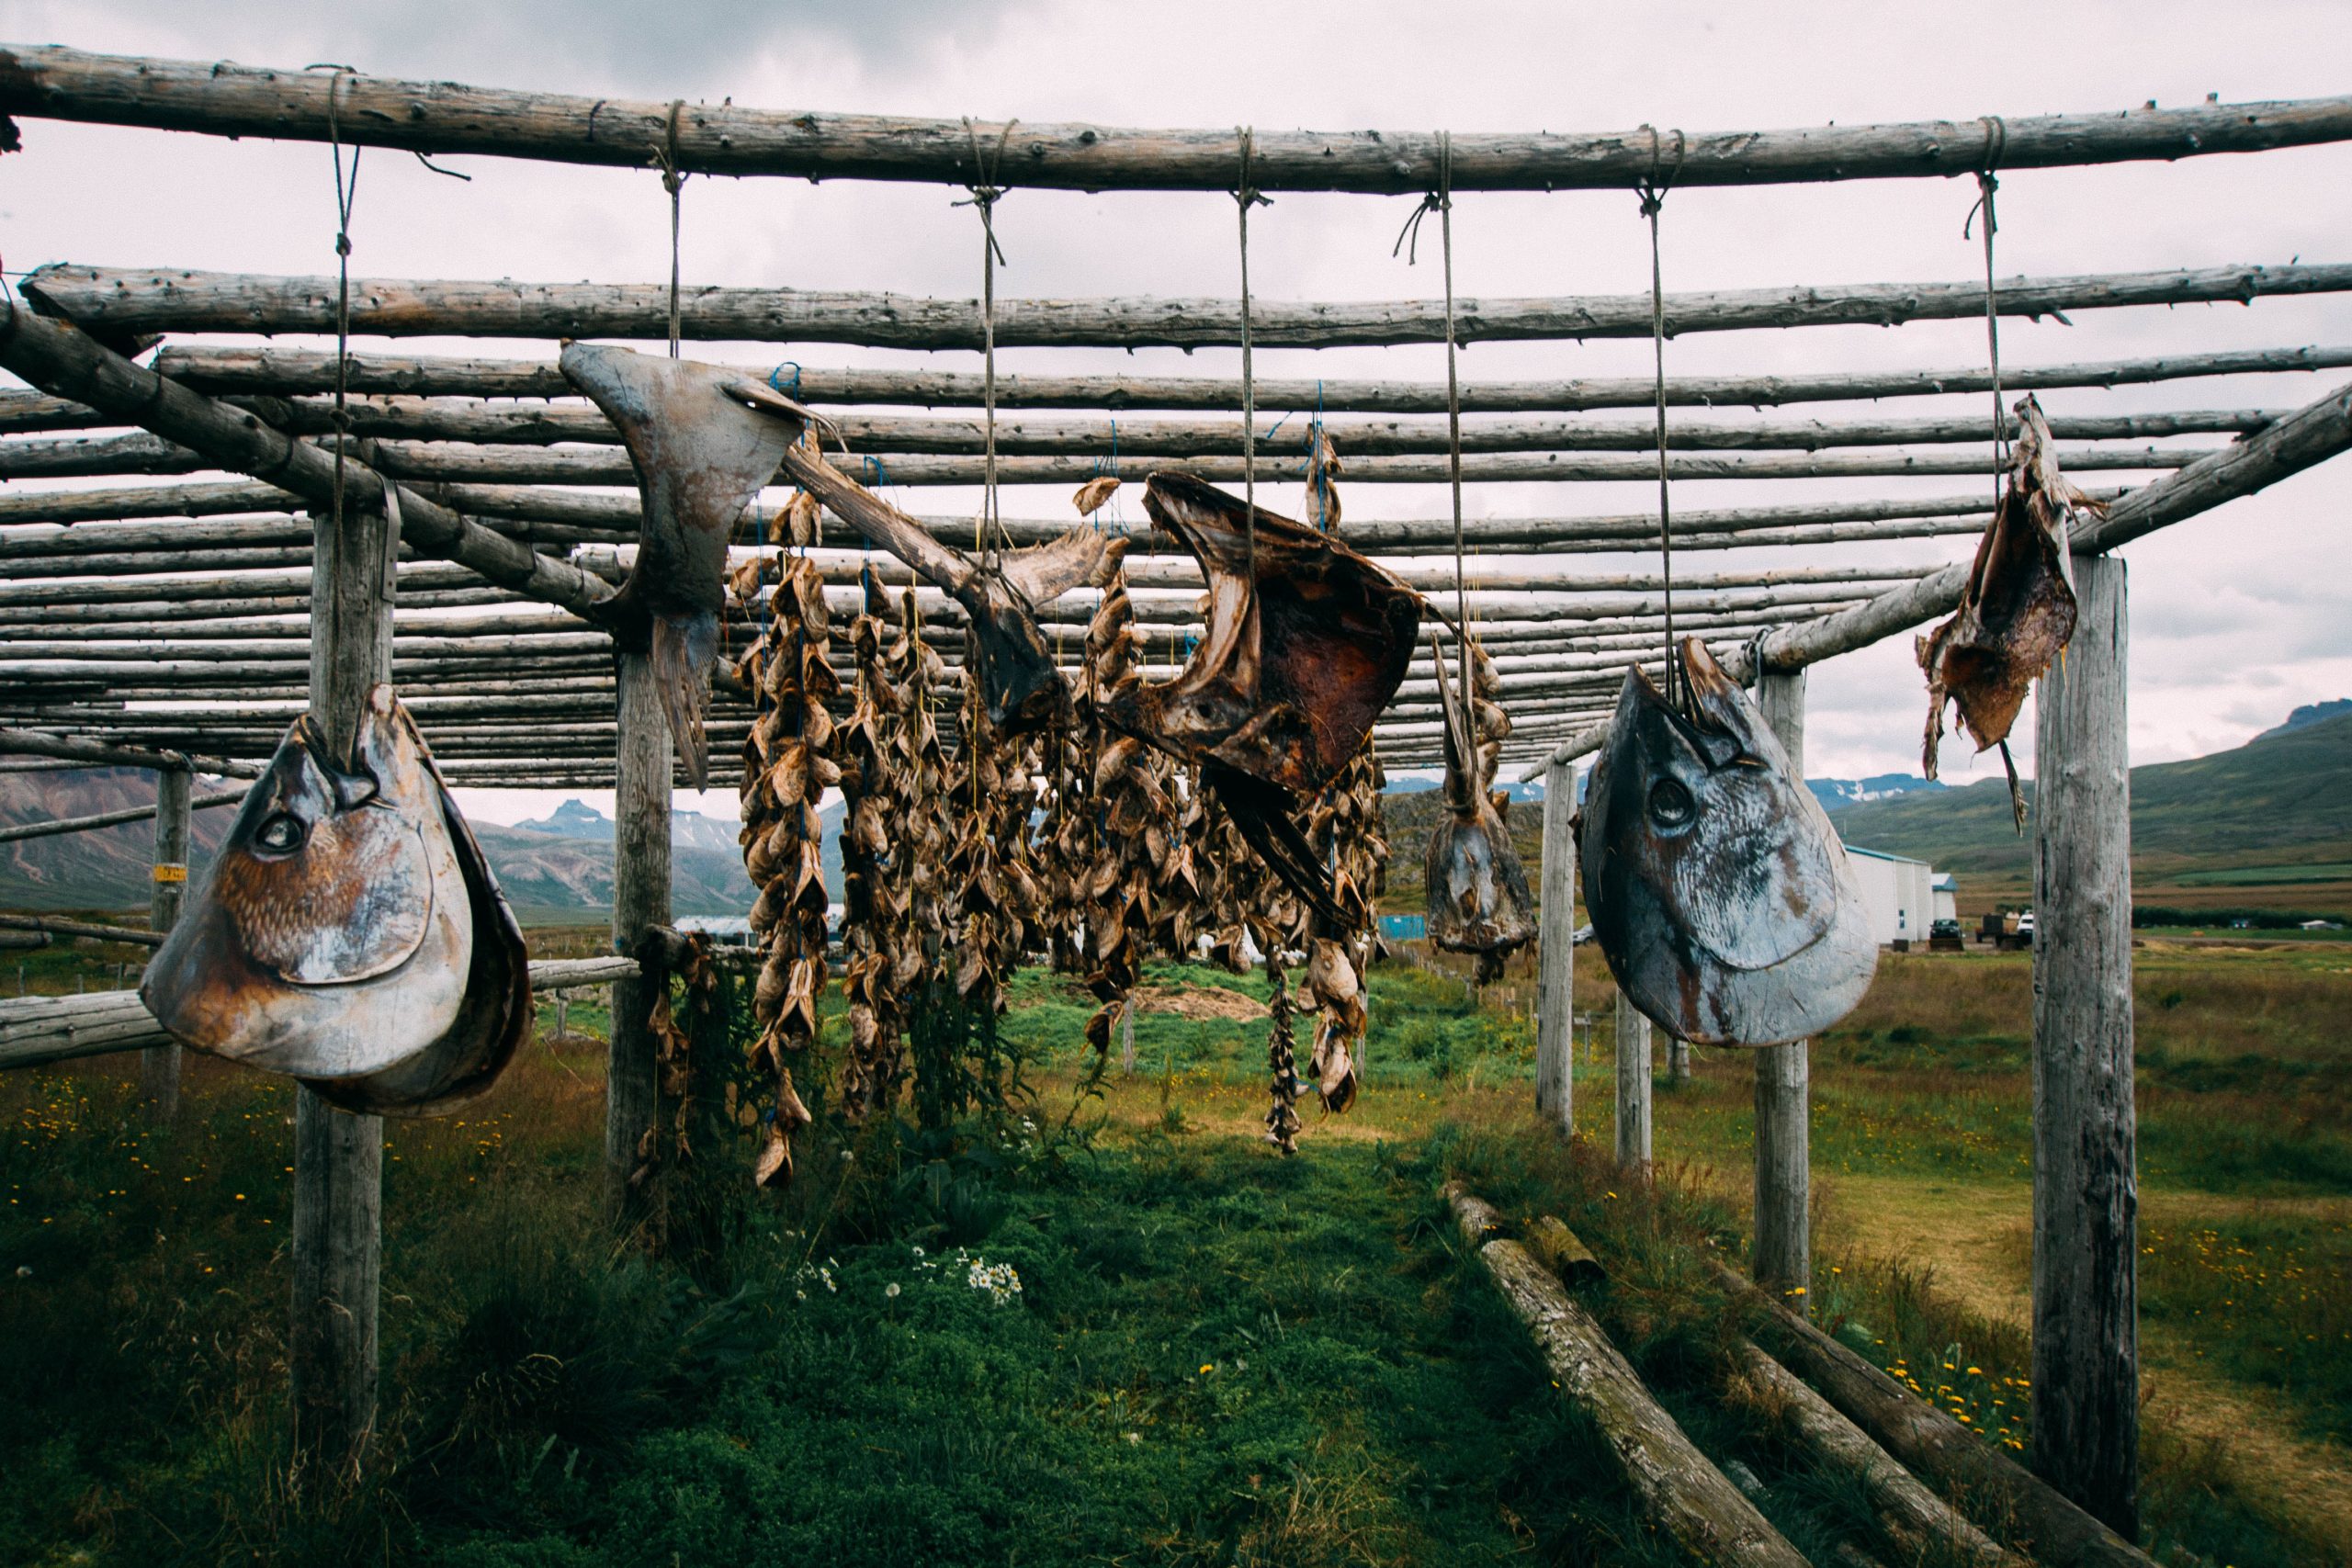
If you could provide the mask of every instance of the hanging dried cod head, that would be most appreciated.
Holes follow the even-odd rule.
[[[627,583],[598,613],[621,638],[648,636],[673,737],[695,788],[707,783],[702,723],[716,647],[728,540],[744,508],[784,466],[802,491],[959,602],[972,619],[982,685],[992,722],[1012,733],[1035,728],[1058,709],[1064,690],[1035,617],[1036,608],[1083,584],[1097,581],[1125,546],[1080,526],[1057,540],[980,565],[936,540],[919,524],[835,469],[801,439],[819,419],[757,377],[741,370],[573,343],[565,344],[560,361],[566,377],[612,419],[631,456],[644,502],[639,555]]]
[[[474,838],[443,784],[412,719],[386,684],[370,691],[350,769],[337,762],[311,718],[299,719],[246,798],[224,843],[142,977],[140,995],[165,1029],[187,1046],[303,1079],[330,1102],[358,1112],[424,1115],[449,1110],[488,1087],[511,1056],[532,1021],[526,955],[519,929]]]
[[[1509,797],[1491,791],[1502,741],[1510,732],[1509,720],[1493,698],[1500,685],[1482,649],[1473,647],[1474,683],[1487,689],[1457,693],[1448,677],[1447,658],[1432,635],[1430,645],[1444,721],[1444,800],[1447,809],[1433,826],[1425,856],[1426,923],[1430,941],[1441,949],[1479,954],[1481,980],[1499,975],[1502,958],[1534,939],[1533,904],[1524,870],[1505,820]]]
[[[2055,461],[2049,427],[2035,400],[2030,395],[2015,405],[2019,427],[2007,479],[1994,517],[1981,539],[1957,614],[1917,641],[1917,659],[1928,677],[1931,705],[1925,730],[1923,763],[1927,778],[1936,779],[1946,702],[1957,705],[1959,725],[1976,741],[1978,751],[1999,745],[2008,774],[2014,818],[2022,830],[2024,801],[2007,740],[2028,690],[2071,637],[2078,611],[2072,583],[2069,535],[2077,512],[2106,510],[2066,479]]]
[[[1674,1036],[1703,1044],[1760,1046],[1803,1039],[1833,1024],[1858,1004],[1874,972],[1877,949],[1853,874],[1834,829],[1752,703],[1694,637],[1679,650],[1691,712],[1678,712],[1637,667],[1629,671],[1609,734],[1593,769],[1577,828],[1582,881],[1596,937],[1622,989],[1640,1010]]]
[[[1222,797],[1252,846],[1283,880],[1329,919],[1341,919],[1323,872],[1288,813],[1293,795],[1318,791],[1353,758],[1405,674],[1419,622],[1420,598],[1373,561],[1332,537],[1258,509],[1188,475],[1158,473],[1147,484],[1144,507],[1155,524],[1185,543],[1207,578],[1206,635],[1175,681],[1118,692],[1103,707],[1106,723],[1201,767],[1204,782]]]

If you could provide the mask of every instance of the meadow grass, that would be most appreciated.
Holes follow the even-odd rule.
[[[729,1185],[718,1253],[678,1262],[614,1240],[602,1216],[602,1010],[575,999],[569,1039],[534,1043],[492,1096],[462,1118],[392,1125],[387,1148],[383,1409],[378,1462],[356,1487],[288,1470],[283,1396],[289,1098],[281,1084],[193,1057],[182,1122],[149,1127],[115,1058],[0,1080],[0,1562],[731,1563],[819,1551],[833,1562],[1354,1563],[1673,1561],[1453,1233],[1436,1188],[1459,1175],[1520,1222],[1551,1212],[1576,1227],[1611,1268],[1584,1299],[1705,1451],[1754,1473],[1763,1511],[1816,1561],[1848,1541],[1896,1562],[1851,1484],[1796,1467],[1729,1370],[1742,1318],[1712,1282],[1706,1258],[1742,1255],[1748,1075],[1712,1054],[1691,1085],[1660,1088],[1657,1178],[1632,1183],[1606,1163],[1609,982],[1580,953],[1577,1009],[1604,1021],[1578,1057],[1581,1138],[1566,1145],[1531,1125],[1529,1020],[1468,999],[1456,978],[1398,963],[1374,968],[1365,1100],[1344,1119],[1311,1108],[1300,1158],[1279,1160],[1254,1137],[1264,1105],[1263,1021],[1141,1015],[1135,1070],[1086,1092],[1081,1029],[1091,1002],[1060,976],[1023,973],[1002,1032],[1035,1092],[1005,1116],[933,1134],[894,1122],[811,1151],[792,1192],[760,1199]],[[2021,1184],[2025,966],[2015,960],[1891,960],[1869,1002],[1817,1051],[1815,1159],[1828,1191],[1845,1173]],[[2324,1150],[2344,1135],[2340,1108],[2285,1106],[2337,1069],[2323,1019],[2345,983],[2321,961],[2148,955],[2141,996],[2146,1098],[2178,1100],[2167,1168],[2225,1191],[2250,1167],[2314,1214],[2343,1189]],[[2216,1376],[2269,1386],[2341,1420],[2344,1232],[2267,1211],[2144,1235],[2148,1332],[2201,1348]],[[2023,1332],[1952,1294],[1917,1263],[1849,1250],[1823,1255],[1812,1294],[1822,1322],[2011,1451],[2028,1450]],[[2156,1417],[2148,1431],[2147,1515],[2165,1560],[2261,1565],[2325,1560],[2287,1500]],[[1146,984],[1266,993],[1262,976],[1156,964]],[[2295,1140],[2322,1152],[2276,1175]]]

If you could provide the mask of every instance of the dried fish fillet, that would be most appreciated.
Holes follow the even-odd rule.
[[[1936,779],[1946,703],[1957,707],[1959,726],[1974,739],[1980,751],[1998,745],[2007,770],[2014,819],[2022,830],[2025,802],[2007,741],[2027,692],[2071,637],[2078,611],[2072,583],[2069,536],[2077,513],[2106,510],[2073,485],[2058,468],[2047,422],[2030,395],[2015,405],[2019,429],[2006,485],[1992,521],[1982,537],[1956,615],[1917,641],[1917,659],[1928,678],[1931,704],[1924,736],[1923,766],[1927,778]]]

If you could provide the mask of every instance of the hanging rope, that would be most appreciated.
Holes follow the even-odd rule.
[[[982,311],[984,366],[984,496],[980,517],[976,520],[975,550],[982,555],[984,565],[993,565],[992,532],[998,539],[1004,536],[999,508],[996,417],[997,402],[995,354],[994,270],[1005,258],[992,229],[993,207],[1005,192],[997,182],[1007,144],[1018,119],[1009,119],[1002,125],[993,158],[983,160],[974,119],[964,118],[977,182],[968,186],[971,198],[953,205],[975,207],[983,229],[983,270]]]
[[[332,525],[338,541],[344,537],[346,448],[349,443],[349,421],[347,410],[349,320],[348,259],[351,253],[350,228],[362,147],[355,146],[347,179],[342,157],[337,105],[340,79],[345,73],[357,74],[350,66],[322,67],[332,70],[326,108],[334,164],[337,218],[338,290],[336,321],[337,345],[333,423],[336,435],[331,498]]]
[[[1236,192],[1238,229],[1241,383],[1244,421],[1245,551],[1249,578],[1255,582],[1254,479],[1255,433],[1252,322],[1249,274],[1249,218],[1253,206],[1272,204],[1253,185],[1254,136],[1253,127],[1237,127],[1239,150],[1239,169]]]
[[[1997,310],[1995,284],[1995,235],[1997,228],[1995,203],[1998,184],[1996,170],[2006,147],[2006,124],[2000,116],[1986,116],[1986,147],[1982,166],[1977,173],[1978,198],[1962,228],[1965,240],[1978,213],[1982,212],[1985,285],[1984,291],[1985,315],[1993,402],[1993,436],[1995,461],[1993,479],[1994,504],[1998,509],[2003,479],[2008,465],[2007,434],[2007,420],[2001,383]]]
[[[665,143],[654,151],[653,161],[661,168],[663,187],[670,197],[672,261],[668,316],[669,355],[673,359],[680,358],[682,335],[680,243],[682,209],[681,194],[685,175],[678,167],[678,135],[683,99],[674,99],[668,113]]]
[[[1652,254],[1652,318],[1662,595],[1665,643],[1665,694],[1670,705],[1682,706],[1674,634],[1672,562],[1666,380],[1663,359],[1665,337],[1659,218],[1665,197],[1682,164],[1687,152],[1687,139],[1677,130],[1677,157],[1673,173],[1661,177],[1661,142],[1656,127],[1649,127],[1652,143],[1651,173],[1639,187],[1640,210],[1648,226]]]
[[[1440,130],[1438,134],[1439,184],[1410,214],[1392,248],[1392,257],[1403,253],[1409,265],[1418,265],[1418,238],[1423,220],[1433,210],[1440,215],[1443,277],[1449,424],[1449,473],[1451,485],[1456,595],[1456,611],[1453,626],[1460,652],[1460,681],[1465,702],[1470,687],[1471,656],[1468,642],[1464,555],[1466,550],[1462,496],[1460,414],[1457,360],[1458,350],[1451,238],[1451,131]]]

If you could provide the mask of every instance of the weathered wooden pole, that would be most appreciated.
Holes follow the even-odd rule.
[[[155,773],[157,789],[150,927],[158,933],[170,931],[176,921],[187,879],[191,810],[191,772],[179,768],[165,768]],[[149,1048],[141,1054],[140,1089],[153,1119],[167,1124],[177,1112],[181,1073],[181,1048],[175,1043]]]
[[[1802,1313],[1807,1310],[1811,1274],[1809,1223],[1809,1043],[1800,1041],[1755,1052],[1755,1145],[1752,1271],[1758,1283],[1780,1293]],[[1804,780],[1805,672],[1801,670],[1760,675],[1756,690],[1758,706],[1787,755],[1792,779]]]
[[[2056,1488],[2127,1539],[2137,1539],[2138,1397],[2130,784],[2126,714],[2127,590],[2125,563],[2111,556],[2079,556],[2074,564],[2080,615],[2072,641],[2043,679],[2037,700],[2033,1103],[2032,1467]]]
[[[649,1022],[652,1004],[667,987],[668,972],[661,945],[645,940],[650,928],[671,925],[671,833],[673,749],[650,652],[624,650],[616,654],[618,733],[616,784],[614,943],[618,952],[639,958],[640,974],[614,983],[609,1033],[605,1150],[608,1187],[614,1211],[625,1224],[635,1216],[628,1180],[656,1115],[656,1041]]]
[[[1679,1037],[1668,1036],[1668,1066],[1669,1081],[1677,1084],[1690,1081],[1692,1075],[1691,1060],[1689,1042]]]
[[[1572,1050],[1576,857],[1572,821],[1576,809],[1577,770],[1573,763],[1559,761],[1545,771],[1540,868],[1536,1100],[1539,1115],[1566,1137],[1573,1134]]]
[[[311,1466],[347,1472],[363,1461],[373,1432],[379,1370],[378,1329],[383,1130],[380,1117],[339,1111],[305,1087],[295,1089],[295,1164],[291,1248],[292,1293],[288,1356],[297,1449]],[[358,728],[369,690],[390,676],[397,534],[378,485],[350,485],[338,528],[333,510],[314,513],[310,709],[334,757],[354,766]]]
[[[1653,1151],[1652,1065],[1652,1022],[1619,991],[1614,1013],[1616,1114],[1615,1159],[1620,1168],[1645,1180],[1650,1171]]]

